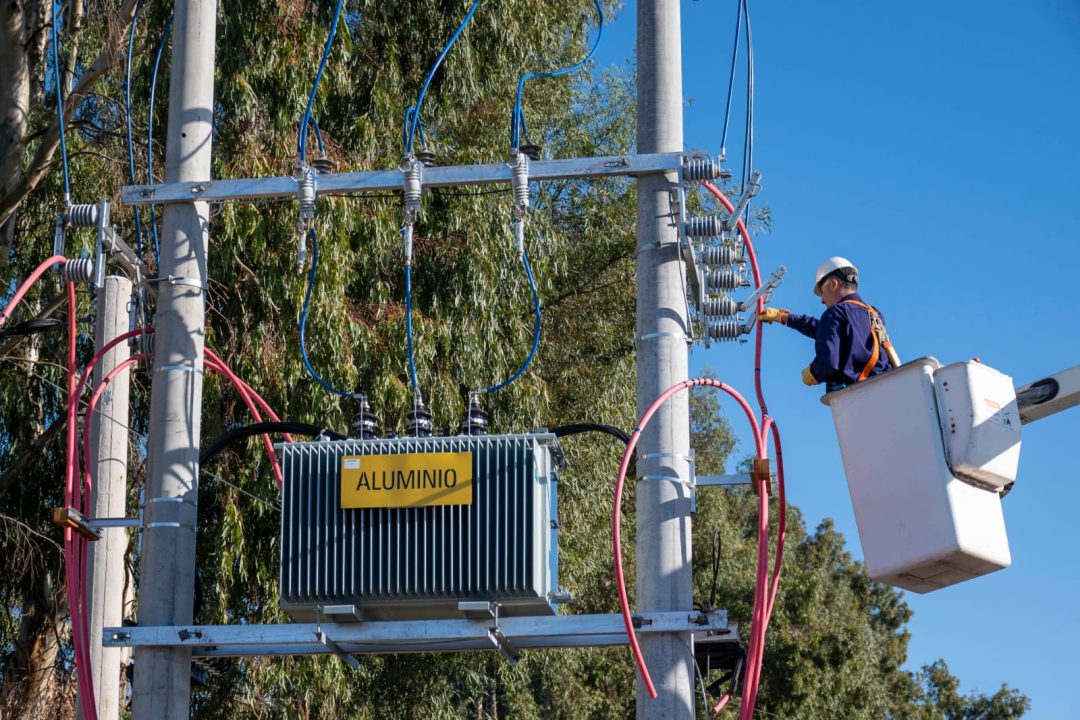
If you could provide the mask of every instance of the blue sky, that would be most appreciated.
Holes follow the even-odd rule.
[[[1080,3],[1074,0],[881,3],[851,0],[751,2],[756,65],[755,166],[765,176],[760,201],[773,211],[773,231],[756,242],[765,273],[784,263],[790,272],[773,305],[811,314],[823,310],[809,291],[815,266],[828,255],[843,254],[859,265],[864,296],[885,311],[893,340],[905,360],[929,354],[946,363],[977,357],[1022,383],[1080,363],[1078,271],[1080,256]],[[908,668],[912,670],[943,657],[966,691],[995,692],[1004,682],[1032,698],[1031,718],[1080,718],[1080,691],[1072,665],[1080,638],[1080,565],[1071,548],[1080,494],[1074,446],[1080,438],[1080,408],[1025,426],[1018,483],[1004,504],[1013,562],[1007,570],[926,595],[904,594],[914,611]],[[811,341],[783,328],[769,328],[765,345],[765,391],[783,432],[791,500],[802,508],[811,527],[824,517],[833,517],[857,557],[861,552],[830,413],[799,379],[812,354]],[[682,2],[686,146],[718,152],[735,11],[734,0]],[[691,373],[707,367],[751,397],[752,345],[718,345],[692,352]],[[600,65],[622,64],[634,52],[635,8],[632,1],[606,30],[598,56]],[[735,106],[728,167],[740,168],[743,103]]]

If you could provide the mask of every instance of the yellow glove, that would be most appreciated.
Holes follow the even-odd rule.
[[[759,321],[767,323],[779,322],[786,325],[790,314],[788,310],[768,307],[764,311],[757,316]]]
[[[820,383],[821,381],[816,378],[808,365],[802,372],[802,380],[804,384],[808,386],[812,386]]]

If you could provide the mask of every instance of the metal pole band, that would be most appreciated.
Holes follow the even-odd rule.
[[[649,459],[660,458],[679,459],[687,462],[692,465],[694,462],[694,457],[690,455],[675,453],[660,452],[658,453],[644,453],[638,455],[638,461],[644,461]]]
[[[204,374],[203,368],[197,368],[187,365],[165,365],[158,368],[155,372],[182,372],[193,373],[201,375]]]
[[[638,342],[650,341],[665,338],[674,338],[682,340],[688,343],[692,342],[692,338],[684,333],[666,332],[653,332],[642,335],[637,338]]]
[[[161,521],[159,522],[148,523],[145,527],[146,529],[157,528],[165,528],[188,529],[194,532],[196,531],[195,525],[169,521]]]

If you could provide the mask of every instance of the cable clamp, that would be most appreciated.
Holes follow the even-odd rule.
[[[171,274],[164,278],[151,278],[144,281],[148,284],[168,282],[167,283],[174,286],[187,286],[196,288],[205,292],[209,290],[208,285],[197,279],[193,279],[180,276],[175,276]]]
[[[763,492],[766,496],[770,493],[772,481],[770,462],[767,458],[758,458],[753,461],[753,466],[750,474],[755,492],[760,496]]]

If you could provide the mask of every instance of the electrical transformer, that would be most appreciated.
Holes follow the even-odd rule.
[[[280,444],[283,476],[281,523],[280,590],[282,608],[296,621],[323,619],[391,620],[461,617],[459,602],[497,602],[499,615],[552,615],[558,586],[556,481],[563,455],[554,434],[531,434],[404,438],[301,442]]]

